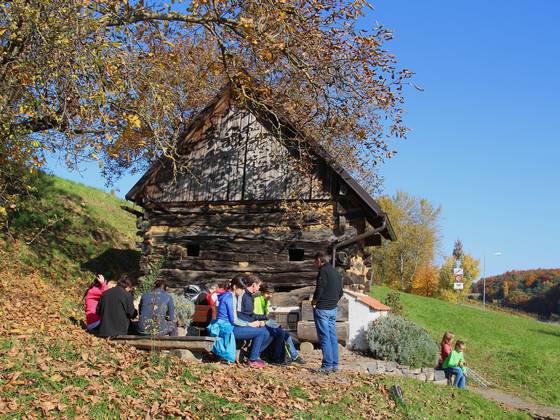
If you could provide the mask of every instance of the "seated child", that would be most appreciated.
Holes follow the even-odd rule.
[[[299,354],[296,349],[291,336],[288,331],[285,331],[282,327],[278,326],[275,322],[269,319],[269,314],[270,300],[274,291],[271,287],[264,285],[261,288],[261,294],[253,299],[253,310],[256,318],[259,319],[267,320],[266,325],[273,335],[276,334],[282,336],[287,348],[287,351],[290,356],[291,361],[300,364],[305,364],[304,359]]]
[[[97,274],[94,280],[85,292],[84,297],[86,325],[87,330],[91,332],[98,328],[100,321],[100,317],[97,313],[97,307],[102,295],[108,288],[107,283],[102,274]]]
[[[218,283],[213,283],[208,286],[208,289],[206,297],[206,304],[210,306],[217,306],[218,298],[219,294],[223,293],[223,288],[221,293],[219,293]]]
[[[442,367],[445,370],[446,374],[455,375],[454,386],[463,389],[465,386],[466,379],[464,374],[466,369],[464,357],[463,352],[466,347],[463,341],[458,340],[455,345],[455,348],[444,361]]]
[[[438,368],[442,368],[441,367],[451,352],[452,350],[451,344],[454,337],[453,333],[449,331],[448,331],[444,333],[444,335],[440,344],[440,355],[438,364]]]

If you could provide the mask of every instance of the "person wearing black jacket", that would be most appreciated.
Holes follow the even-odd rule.
[[[263,350],[268,349],[273,364],[283,364],[285,360],[284,333],[283,329],[270,327],[267,323],[267,315],[255,314],[254,310],[253,295],[259,291],[262,281],[256,274],[250,274],[245,277],[245,282],[247,286],[240,300],[240,307],[236,308],[238,318],[248,322],[259,321],[260,325],[266,327],[270,335],[269,339],[265,341],[262,347]]]
[[[324,373],[336,372],[338,369],[339,356],[338,351],[338,341],[336,331],[337,305],[343,294],[341,274],[327,261],[325,254],[318,252],[315,256],[315,265],[319,271],[317,277],[316,288],[313,297],[312,302],[315,324],[323,356],[321,368],[317,369],[317,372]]]
[[[97,312],[101,319],[98,334],[101,337],[112,337],[120,335],[127,335],[130,324],[130,319],[133,319],[138,315],[133,303],[133,297],[130,292],[132,287],[131,281],[126,274],[123,274],[119,280],[116,287],[109,289],[103,293],[97,308]]]

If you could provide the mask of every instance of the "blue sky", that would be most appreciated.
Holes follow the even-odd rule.
[[[442,207],[441,254],[450,255],[455,239],[461,238],[465,251],[482,260],[486,254],[486,273],[491,276],[508,270],[560,266],[560,174],[557,163],[560,156],[559,128],[560,122],[560,24],[560,0],[525,1],[458,1],[378,0],[362,21],[364,27],[380,23],[393,30],[394,38],[386,47],[397,55],[401,66],[416,72],[414,80],[425,91],[408,90],[405,121],[412,130],[407,139],[393,142],[397,155],[379,168],[385,178],[384,191],[388,195],[400,190],[424,197]],[[83,173],[71,173],[52,159],[48,166],[55,174],[102,188],[104,183],[95,164],[84,167]],[[115,186],[123,196],[139,176],[122,178]],[[499,250],[502,256],[492,255]]]

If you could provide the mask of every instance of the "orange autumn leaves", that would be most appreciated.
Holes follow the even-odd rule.
[[[322,142],[344,166],[370,180],[377,161],[393,156],[390,139],[404,136],[407,130],[402,120],[403,88],[412,72],[398,69],[394,56],[384,47],[391,33],[381,26],[365,29],[358,22],[368,4],[364,1],[336,0],[237,1],[225,0],[165,4],[116,0],[63,0],[56,2],[15,0],[0,4],[0,153],[0,162],[10,160],[41,167],[48,152],[57,152],[66,157],[68,165],[76,165],[83,158],[99,160],[109,178],[128,168],[138,169],[157,156],[177,158],[176,143],[194,116],[225,83],[233,83],[249,102],[266,107],[280,106],[290,119],[309,135]],[[259,96],[249,95],[248,91],[259,91]]]

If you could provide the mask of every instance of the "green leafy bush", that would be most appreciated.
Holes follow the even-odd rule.
[[[396,291],[392,291],[386,296],[383,303],[391,308],[391,313],[395,315],[403,315],[404,311],[404,306],[401,301],[400,298],[400,293]]]
[[[439,348],[436,342],[432,339],[427,331],[414,323],[402,317],[391,314],[387,315],[372,322],[368,329],[368,341],[369,347],[375,358],[385,360],[394,361],[400,364],[416,367],[436,366]]]
[[[185,328],[189,326],[192,317],[194,313],[195,308],[194,303],[183,296],[173,293],[171,293],[175,309],[175,317],[178,323],[178,327],[183,327]]]
[[[163,256],[163,257],[153,263],[152,264],[149,271],[145,276],[141,278],[139,284],[135,289],[135,293],[138,297],[149,291],[153,289],[155,283],[159,275],[167,260],[168,256],[167,251]]]

